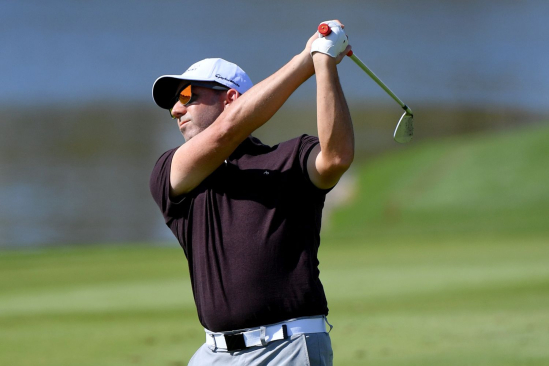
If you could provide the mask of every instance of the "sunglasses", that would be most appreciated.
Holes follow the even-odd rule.
[[[192,93],[193,86],[198,86],[216,90],[225,91],[230,89],[226,87],[218,84],[193,83],[186,86],[179,92],[176,96],[179,102],[185,106],[196,100],[197,95]],[[172,119],[176,119],[172,113],[172,109],[169,109],[170,115]]]

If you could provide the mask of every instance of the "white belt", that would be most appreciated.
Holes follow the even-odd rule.
[[[205,329],[206,333],[206,344],[223,350],[233,351],[255,346],[265,346],[271,341],[286,339],[295,334],[310,333],[326,333],[326,327],[327,319],[322,315],[321,317],[311,317],[295,319],[270,325],[252,328],[239,331],[216,333]],[[328,323],[331,331],[332,326]]]

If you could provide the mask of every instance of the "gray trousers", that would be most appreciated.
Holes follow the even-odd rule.
[[[243,365],[250,366],[276,365],[287,366],[300,365],[307,366],[333,366],[333,354],[330,337],[328,333],[310,333],[308,334],[297,334],[285,340],[274,341],[263,347],[252,347],[244,350],[229,352],[225,350],[220,350],[206,344],[202,345],[189,361],[189,366]]]

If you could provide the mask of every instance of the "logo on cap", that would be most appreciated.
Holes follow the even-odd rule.
[[[234,84],[238,87],[240,87],[240,85],[234,81],[230,79],[228,79],[218,74],[216,74],[215,77],[223,80],[228,81]]]

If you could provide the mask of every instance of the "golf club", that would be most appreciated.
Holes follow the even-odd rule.
[[[404,103],[380,80],[351,50],[346,54],[364,71],[384,90],[405,110],[404,114],[401,117],[394,132],[394,140],[399,143],[406,143],[412,140],[413,134],[413,111]],[[327,24],[321,23],[318,28],[318,32],[324,36],[328,35],[332,32],[330,27]]]

